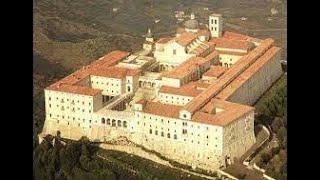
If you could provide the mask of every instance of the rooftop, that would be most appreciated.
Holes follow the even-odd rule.
[[[185,84],[178,88],[174,87],[164,86],[161,87],[159,92],[162,93],[173,94],[177,95],[186,96],[194,97],[200,94],[203,90],[207,88],[210,84],[200,81],[192,81],[194,82],[190,82],[186,84]]]
[[[193,33],[186,32],[180,35],[180,36],[175,38],[175,41],[180,44],[180,45],[185,47],[186,46],[189,44],[198,37],[198,35],[194,33]]]
[[[199,109],[206,104],[209,100],[215,96],[224,88],[230,83],[247,68],[256,60],[268,49],[270,48],[274,41],[271,39],[266,39],[257,47],[251,51],[251,52],[244,56],[226,71],[217,81],[217,82],[211,85],[204,91],[190,101],[185,107],[185,108],[188,112],[193,113]]]
[[[210,61],[202,57],[191,57],[178,66],[172,69],[172,70],[165,73],[161,76],[163,77],[177,79],[181,79],[188,75],[188,74],[192,73],[194,69],[198,67],[200,65]]]
[[[47,87],[46,90],[60,91],[78,94],[85,94],[90,95],[95,94],[91,92],[97,92],[93,89],[92,91],[88,90],[92,88],[88,87],[84,87],[76,88],[79,86],[71,87],[82,80],[86,78],[91,74],[106,68],[122,60],[130,55],[130,53],[129,52],[119,51],[112,51],[91,64],[82,68],[83,69],[77,70],[77,71]],[[70,88],[65,88],[68,87]]]
[[[179,112],[182,108],[182,106],[171,105],[167,104],[163,104],[158,102],[153,102],[145,100],[147,99],[143,99],[139,101],[138,100],[137,104],[141,104],[143,107],[143,112],[156,115],[172,118],[179,118]]]
[[[214,65],[212,66],[211,66],[209,70],[205,73],[204,72],[203,76],[211,77],[215,77],[217,78],[221,76],[228,68],[220,66]]]
[[[215,43],[216,48],[236,49],[246,51],[247,51],[254,47],[253,43],[249,42],[245,40],[232,39],[224,38],[214,38],[210,40],[210,42]]]
[[[168,42],[174,38],[172,37],[162,37],[164,38],[159,38],[156,42],[156,43],[163,44],[167,43]]]
[[[224,100],[225,100],[243,84],[251,77],[262,67],[270,60],[271,60],[271,57],[280,52],[280,48],[276,47],[272,47],[247,69],[241,74],[232,82],[224,89],[217,95],[217,98]]]
[[[105,67],[107,68],[103,68],[97,69],[97,70],[90,73],[91,75],[104,77],[113,78],[121,79],[127,76],[132,76],[137,75],[140,71],[141,70],[132,69],[128,69],[117,67]]]
[[[70,85],[60,85],[60,86],[58,90],[58,91],[62,92],[78,94],[83,95],[94,96],[100,94],[101,94],[102,90],[90,88],[90,87]]]
[[[254,108],[249,106],[242,105],[229,102],[216,99],[212,99],[211,101],[204,106],[201,110],[201,111],[196,112],[192,118],[192,121],[207,124],[219,126],[224,126],[237,119],[249,112],[254,110]],[[221,112],[215,113],[216,108],[221,109]]]

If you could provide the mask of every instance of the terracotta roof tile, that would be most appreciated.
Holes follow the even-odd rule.
[[[179,112],[182,108],[182,106],[171,105],[167,104],[163,104],[158,102],[153,102],[144,100],[139,102],[143,105],[143,112],[146,113],[172,118],[179,118]]]
[[[171,37],[166,37],[162,38],[158,38],[160,39],[156,41],[157,42],[155,43],[164,44],[168,42],[174,38]]]
[[[79,94],[83,95],[94,96],[100,94],[101,94],[102,90],[90,88],[90,87],[79,86],[71,85],[65,85],[61,84],[57,89],[53,88],[54,89],[48,89],[50,90],[54,90],[62,92],[70,93],[75,94]]]
[[[164,77],[176,79],[181,79],[185,77],[189,74],[193,72],[191,71],[203,64],[204,64],[211,60],[210,59],[206,59],[202,57],[192,57],[190,58],[178,66],[174,68],[170,71],[166,73],[165,73],[161,76]]]
[[[187,96],[194,97],[198,95],[203,91],[201,90],[196,89],[196,87],[190,88],[183,87],[183,86],[179,88],[171,87],[167,86],[163,86],[161,87],[159,92],[162,93],[172,94],[176,95]]]
[[[224,126],[236,120],[240,117],[254,110],[254,108],[249,106],[242,105],[229,102],[216,99],[213,99],[205,105],[202,109],[202,110],[197,112],[193,115],[191,120],[195,122],[219,126]],[[221,112],[213,113],[212,113],[215,108],[218,108],[222,110]]]
[[[216,44],[215,45],[216,49],[219,48],[236,49],[248,51],[249,50],[253,47],[255,46],[250,42],[243,40],[237,40],[225,38],[213,38],[209,41]]]
[[[77,93],[78,89],[80,94],[81,93],[85,90],[82,89],[85,87],[77,88],[66,88],[62,89],[61,90],[62,84],[65,88],[67,85],[71,87],[85,78],[89,77],[89,75],[95,72],[101,71],[101,68],[106,68],[129,56],[130,54],[129,52],[119,51],[113,51],[100,58],[96,61],[91,64],[80,69],[75,72],[56,82],[46,88],[48,90],[60,91],[60,90],[65,92],[70,89],[70,93]]]
[[[225,72],[228,68],[220,66],[214,65],[215,66],[211,66],[209,70],[205,73],[204,72],[203,76],[214,77],[218,78],[219,77]]]
[[[259,43],[263,41],[263,40],[256,38],[251,37],[246,35],[232,32],[226,31],[224,32],[222,37],[225,38],[239,40],[246,40],[250,42],[257,42]]]
[[[138,74],[141,71],[139,70],[134,69],[130,69],[115,67],[105,67],[107,68],[102,68],[95,70],[97,71],[92,71],[90,74],[92,75],[104,77],[114,78],[118,79],[122,79],[126,77],[126,76],[130,76]]]
[[[247,69],[241,74],[231,83],[216,96],[218,98],[224,100],[228,98],[230,96],[243,84],[252,76],[262,67],[269,61],[270,61],[273,56],[280,52],[280,48],[276,47],[272,47]]]
[[[246,69],[256,60],[265,53],[266,50],[270,48],[274,41],[271,39],[266,39],[257,47],[248,54],[243,57],[232,66],[229,69],[229,70],[224,73],[215,83],[211,85],[205,90],[196,97],[191,100],[188,104],[186,104],[185,108],[188,112],[193,113],[198,110],[205,105],[208,101],[219,93],[224,88],[229,84],[241,73]]]
[[[184,47],[191,43],[193,41],[198,37],[197,34],[193,33],[189,33],[187,32],[180,35],[180,36],[175,38],[175,41],[180,44],[180,45]]]
[[[200,80],[196,81],[193,81],[183,85],[182,86],[178,88],[174,87],[164,86],[161,87],[159,92],[162,93],[173,94],[177,95],[194,97],[198,95],[205,89],[210,86],[210,84],[202,81]]]

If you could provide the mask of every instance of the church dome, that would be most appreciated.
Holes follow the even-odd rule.
[[[185,28],[188,29],[199,29],[199,25],[198,21],[194,19],[191,19],[185,22]]]
[[[186,21],[185,24],[185,28],[191,30],[195,30],[199,29],[199,24],[197,20],[196,21],[194,13],[191,13],[190,20]]]

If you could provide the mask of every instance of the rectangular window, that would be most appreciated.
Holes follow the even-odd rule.
[[[187,130],[185,129],[184,128],[182,133],[184,134],[187,134]]]
[[[173,50],[173,55],[176,55],[176,49]]]
[[[217,24],[217,20],[215,18],[215,24]]]
[[[211,19],[211,24],[213,24],[213,19]]]

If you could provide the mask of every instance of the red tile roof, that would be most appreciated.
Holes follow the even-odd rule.
[[[57,90],[61,92],[63,92],[77,94],[92,96],[94,96],[98,94],[101,94],[102,90],[90,88],[91,87],[78,86],[72,85],[74,86],[68,85],[64,85],[62,84]]]
[[[89,65],[82,68],[51,85],[46,88],[47,90],[60,91],[66,92],[70,89],[70,93],[81,94],[85,93],[83,92],[88,92],[88,96],[92,94],[92,92],[88,90],[84,90],[85,87],[77,88],[72,88],[74,85],[90,75],[91,74],[95,72],[101,71],[101,69],[106,68],[122,60],[130,55],[130,53],[129,52],[119,51],[112,51],[98,60]],[[64,87],[70,86],[71,88],[66,88]],[[64,88],[62,88],[62,84]],[[78,93],[76,92],[79,91]]]
[[[181,79],[183,78],[192,72],[192,70],[198,67],[211,61],[220,54],[214,51],[212,52],[204,58],[202,57],[192,57],[188,59],[181,64],[170,71],[163,74],[162,77],[172,78],[177,79]]]
[[[188,104],[186,104],[185,108],[188,112],[193,113],[195,112],[205,105],[209,100],[215,96],[224,88],[230,83],[247,68],[270,48],[274,41],[271,39],[266,39],[257,47],[248,54],[243,57],[229,68],[229,70],[224,73],[217,81],[217,82],[211,85],[205,90],[196,97],[191,100]]]
[[[220,126],[224,126],[234,121],[248,113],[253,111],[254,109],[253,107],[242,105],[216,99],[213,99],[205,105],[202,109],[202,110],[197,112],[193,115],[191,121],[195,122],[212,125]],[[218,108],[222,110],[222,112],[219,112],[215,114],[211,112],[216,108]]]
[[[210,60],[200,57],[192,57],[190,58],[178,66],[174,68],[170,71],[166,73],[163,74],[162,77],[177,79],[181,79],[185,77],[189,74],[192,73],[193,70],[201,65],[206,63],[206,62],[210,61]]]
[[[215,44],[211,42],[203,42],[205,43],[201,44],[190,52],[192,54],[196,54],[198,56],[205,52],[211,50],[212,52],[215,46]]]
[[[142,104],[143,108],[143,112],[155,115],[178,119],[179,117],[179,112],[182,108],[182,106],[178,106],[174,105],[164,104],[157,102],[153,102],[143,99],[136,103],[138,104]]]
[[[175,38],[175,41],[180,44],[180,45],[184,47],[188,45],[198,37],[197,34],[193,33],[189,33],[187,32],[180,35],[180,36]]]
[[[239,40],[246,40],[250,42],[257,42],[259,43],[263,41],[263,40],[256,38],[251,37],[246,35],[232,32],[226,31],[224,32],[222,37],[225,38]]]
[[[166,37],[162,38],[158,38],[160,39],[156,41],[157,42],[155,43],[164,44],[168,42],[174,38],[171,37]]]
[[[221,48],[236,49],[248,51],[249,50],[253,47],[255,46],[250,42],[243,40],[239,40],[224,38],[212,38],[210,41],[210,42],[215,43],[215,47],[217,48]]]
[[[248,40],[246,39],[250,37],[246,35],[233,32],[226,31],[224,32],[223,33],[222,37],[225,38],[239,40]]]
[[[280,48],[276,47],[272,47],[247,69],[241,74],[231,83],[216,96],[218,98],[224,100],[231,96],[235,91],[251,77],[262,67],[275,56],[275,55],[280,53]]]
[[[197,81],[190,82],[186,84],[185,84],[178,88],[174,87],[164,86],[161,87],[159,92],[162,93],[172,94],[184,96],[196,97],[198,95],[205,89],[211,85],[205,82],[203,82],[200,80]]]
[[[209,70],[205,73],[204,72],[203,76],[214,77],[218,78],[219,77],[225,72],[228,68],[220,66],[214,65],[212,66],[211,66]]]
[[[137,75],[140,71],[141,70],[132,69],[128,69],[116,67],[108,67],[104,68],[101,68],[97,70],[90,73],[92,75],[98,76],[111,78],[122,79],[126,77],[127,76]]]
[[[182,87],[178,88],[166,86],[163,86],[161,87],[159,92],[162,93],[172,94],[176,95],[187,96],[194,97],[198,95],[203,91],[201,90],[196,89],[196,87],[190,88]]]

